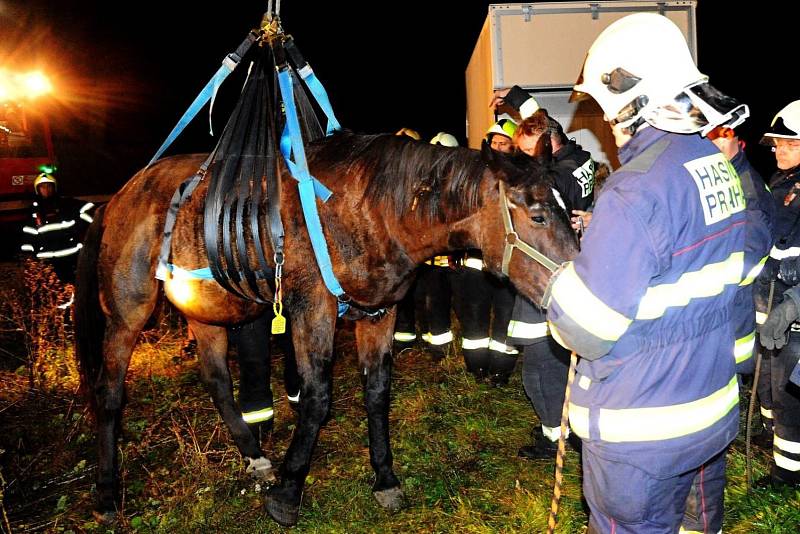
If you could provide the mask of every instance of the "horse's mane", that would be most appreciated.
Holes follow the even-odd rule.
[[[316,166],[329,169],[343,178],[343,174],[353,175],[349,179],[360,177],[365,184],[362,202],[379,203],[392,210],[397,217],[401,217],[413,211],[421,218],[445,222],[458,219],[480,207],[479,185],[487,166],[482,160],[479,152],[465,148],[447,148],[416,141],[407,137],[388,134],[374,135],[357,135],[350,132],[339,132],[317,144],[310,151],[310,158]]]

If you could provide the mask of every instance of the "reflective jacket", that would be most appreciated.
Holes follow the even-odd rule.
[[[754,359],[752,358],[755,345],[756,316],[752,307],[753,299],[753,283],[760,273],[767,260],[772,241],[772,237],[775,215],[775,209],[771,193],[758,172],[752,168],[743,151],[739,151],[731,161],[739,176],[746,201],[745,268],[746,274],[736,298],[742,301],[735,309],[742,311],[735,319],[735,336],[734,355],[738,373],[749,374],[754,373]],[[766,318],[762,315],[761,323]]]
[[[24,237],[21,250],[29,253],[39,260],[51,260],[68,259],[77,260],[77,254],[82,246],[81,242],[86,229],[92,220],[91,213],[95,204],[68,197],[56,197],[52,199],[38,199],[33,203],[30,222],[22,228]]]
[[[696,135],[672,134],[649,127],[639,130],[618,153],[623,166],[611,176],[595,208],[592,224],[583,239],[581,254],[556,275],[548,315],[552,337],[581,355],[569,409],[571,427],[593,453],[609,460],[631,464],[658,477],[669,477],[694,469],[725,448],[735,438],[738,428],[738,385],[731,350],[734,344],[734,318],[739,312],[735,298],[745,274],[745,200],[738,175],[731,164],[711,142]]]
[[[595,165],[589,153],[574,141],[570,141],[553,154],[556,169],[559,176],[556,187],[567,205],[568,215],[572,216],[571,209],[587,211],[592,205],[593,201],[594,173]]]

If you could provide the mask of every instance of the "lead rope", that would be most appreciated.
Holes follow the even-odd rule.
[[[763,350],[760,349],[756,351],[756,361],[753,382],[751,389],[751,395],[749,400],[746,424],[746,469],[747,493],[752,489],[752,468],[751,437],[752,431],[751,429],[758,383],[760,374]],[[770,284],[766,314],[768,316],[771,310],[773,302],[775,281],[773,279]]]
[[[573,350],[570,357],[570,364],[560,424],[560,433],[557,450],[555,476],[553,492],[548,520],[548,525],[547,534],[554,534],[557,523],[557,517],[562,491],[564,458],[566,453],[565,442],[569,419],[569,405],[571,394],[571,389],[576,372],[577,356]]]

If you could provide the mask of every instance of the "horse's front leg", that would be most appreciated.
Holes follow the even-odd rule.
[[[392,365],[392,333],[394,329],[396,308],[392,308],[390,312],[378,321],[366,319],[357,322],[355,331],[359,357],[359,369],[363,387],[368,420],[370,452],[370,461],[376,476],[373,486],[373,495],[383,508],[393,512],[398,510],[404,505],[404,497],[399,481],[393,471],[393,459],[389,437],[389,414]]]
[[[265,498],[266,510],[275,521],[284,526],[292,526],[297,523],[304,483],[310,468],[311,457],[321,428],[330,410],[332,385],[332,352],[336,313],[335,302],[323,293],[307,297],[308,302],[315,302],[315,306],[292,314],[293,341],[296,353],[297,368],[301,377],[299,415],[296,429],[280,469],[280,483],[270,488]]]
[[[231,433],[234,442],[245,460],[247,473],[259,480],[272,483],[275,479],[273,466],[263,453],[258,442],[235,405],[231,378],[226,359],[228,339],[226,328],[207,325],[189,320],[189,324],[197,339],[198,357],[200,364],[201,377],[221,417]]]

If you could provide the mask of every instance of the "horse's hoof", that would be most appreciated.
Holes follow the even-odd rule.
[[[291,527],[297,524],[299,512],[299,506],[295,506],[278,500],[268,493],[265,497],[265,503],[266,509],[271,518],[281,525],[287,527]]]
[[[396,512],[405,506],[405,500],[403,490],[398,486],[378,491],[373,491],[373,495],[382,508],[392,513]]]
[[[270,461],[266,457],[252,458],[246,457],[245,460],[249,463],[246,467],[246,473],[258,481],[270,484],[274,483],[276,481],[275,470]]]
[[[118,520],[118,515],[116,511],[105,511],[93,510],[92,514],[98,524],[106,526],[113,525]]]

